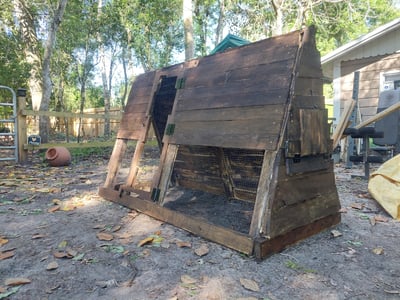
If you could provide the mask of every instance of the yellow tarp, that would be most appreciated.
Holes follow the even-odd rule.
[[[368,188],[369,192],[390,215],[395,219],[400,220],[400,154],[385,162],[378,170],[371,174],[369,181]]]

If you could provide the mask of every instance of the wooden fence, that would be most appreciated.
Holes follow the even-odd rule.
[[[26,97],[18,97],[18,157],[20,162],[25,162],[27,158],[28,149],[46,149],[52,147],[61,145],[68,148],[108,147],[115,145],[113,140],[101,142],[98,141],[94,142],[77,143],[56,141],[51,143],[47,143],[33,146],[28,143],[28,136],[34,134],[38,134],[38,124],[40,115],[49,117],[52,130],[60,133],[64,133],[66,136],[77,137],[78,135],[79,121],[82,120],[80,131],[80,135],[86,139],[103,136],[105,120],[110,119],[110,130],[114,132],[118,132],[119,123],[122,117],[122,112],[118,109],[112,109],[108,115],[104,114],[104,109],[93,109],[85,111],[85,113],[62,112],[36,111],[26,109]]]

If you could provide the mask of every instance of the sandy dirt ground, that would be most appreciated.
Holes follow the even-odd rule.
[[[331,230],[324,231],[260,262],[252,258],[201,238],[142,214],[104,200],[97,195],[98,188],[103,184],[106,174],[107,160],[88,160],[66,167],[52,168],[41,162],[37,162],[21,165],[2,163],[0,167],[0,299],[222,299],[400,299],[400,222],[391,219],[367,192],[367,182],[350,176],[363,171],[357,167],[350,170],[336,165],[336,181],[342,207],[342,222]]]

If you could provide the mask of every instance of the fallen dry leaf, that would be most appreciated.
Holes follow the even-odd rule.
[[[53,256],[57,258],[72,258],[72,256],[70,256],[67,252],[63,251],[55,251],[54,253],[53,251]]]
[[[372,251],[374,254],[381,255],[384,253],[384,249],[381,247],[376,247],[378,248],[374,248]]]
[[[54,205],[61,205],[62,203],[62,201],[58,199],[53,199],[52,202]]]
[[[58,263],[56,261],[52,261],[54,262],[51,262],[47,265],[46,270],[54,270],[58,268]]]
[[[2,246],[7,243],[8,243],[8,239],[6,239],[2,237],[0,237],[0,246]]]
[[[190,242],[182,241],[177,241],[176,244],[179,248],[191,248],[192,246]]]
[[[243,287],[248,290],[254,291],[255,292],[259,292],[260,290],[259,286],[258,285],[255,281],[249,279],[241,278],[240,277],[240,282]]]
[[[32,237],[32,239],[39,239],[45,237],[45,235],[41,234],[34,234]]]
[[[197,280],[188,275],[182,275],[181,277],[181,281],[183,284],[187,284],[187,285],[196,283],[197,281]]]
[[[103,224],[97,224],[92,227],[94,229],[104,229],[105,225]]]
[[[340,209],[339,208],[339,213],[347,213],[348,212],[347,208],[343,207]]]
[[[124,233],[117,233],[116,236],[117,238],[122,239],[127,239],[132,237],[133,235],[132,233],[126,232]]]
[[[98,235],[96,235],[99,240],[106,241],[110,241],[114,239],[113,235],[108,233],[100,232],[98,233],[96,234]]]
[[[375,226],[376,222],[375,217],[373,216],[369,218],[370,224],[373,226]]]
[[[148,237],[142,240],[138,243],[138,247],[141,247],[149,243],[153,242],[154,238],[155,237]]]
[[[0,294],[5,292],[8,290],[4,287],[0,286]]]
[[[142,257],[146,257],[150,256],[151,252],[150,249],[144,249],[141,254]]]
[[[16,254],[15,253],[14,251],[3,251],[5,252],[1,252],[0,255],[0,260],[4,260],[12,257]]]
[[[48,209],[49,214],[50,213],[52,213],[56,211],[60,210],[61,207],[58,205],[56,205],[51,207]]]
[[[118,225],[114,226],[111,230],[111,232],[115,232],[119,231],[122,227],[121,225]]]
[[[67,249],[66,250],[66,251],[68,255],[68,256],[75,257],[78,253],[79,252],[73,249],[69,248]]]
[[[9,278],[5,280],[5,285],[10,286],[15,286],[25,284],[31,283],[31,280],[27,278]]]
[[[374,216],[375,221],[378,222],[388,222],[389,220],[388,218],[381,215],[378,215]]]
[[[362,210],[364,205],[360,203],[352,203],[351,206],[351,208],[359,210]]]
[[[334,238],[342,236],[342,233],[340,231],[336,230],[332,230],[331,233],[332,234]]]
[[[209,253],[209,249],[206,244],[202,244],[200,247],[194,250],[195,254],[201,257]]]

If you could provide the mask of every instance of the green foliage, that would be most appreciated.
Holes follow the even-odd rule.
[[[123,62],[128,69],[128,75],[132,78],[134,65],[148,71],[178,62],[184,49],[182,13],[182,0],[117,0],[105,1],[100,15],[98,9],[98,0],[69,0],[57,37],[51,64],[53,91],[50,110],[77,110],[83,108],[104,106],[104,98],[99,71],[99,48],[103,47],[110,65],[110,76],[114,74],[121,77],[121,68],[116,69],[114,65]],[[283,13],[283,32],[300,28],[304,25],[316,24],[318,30],[317,45],[322,55],[351,40],[375,28],[400,16],[399,10],[395,8],[389,0],[354,0],[332,1],[309,0],[299,1],[276,1]],[[277,11],[272,1],[244,0],[193,0],[194,16],[194,35],[197,56],[204,56],[223,38],[222,33],[233,33],[252,41],[271,36],[277,24]],[[13,1],[1,0],[0,20],[0,85],[6,85],[13,88],[26,87],[31,68],[26,62],[17,23],[15,23]],[[53,0],[32,0],[26,2],[37,26],[36,31],[39,41],[39,48],[46,37],[48,20],[59,1]],[[114,103],[124,103],[123,95],[127,83],[109,81],[113,88]]]

